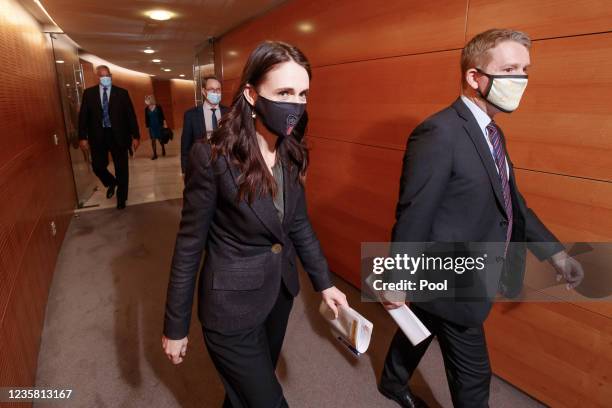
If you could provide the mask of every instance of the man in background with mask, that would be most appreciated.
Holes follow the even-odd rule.
[[[201,106],[197,106],[186,111],[184,115],[183,128],[181,139],[181,170],[184,175],[190,150],[196,140],[205,137],[209,139],[212,133],[218,126],[222,116],[228,111],[227,107],[220,105],[222,90],[220,81],[215,76],[207,76],[202,81],[202,94],[204,98],[204,102]]]
[[[508,251],[509,242],[524,243],[541,260],[549,260],[561,277],[568,281],[568,289],[579,285],[583,274],[579,263],[567,255],[563,247],[526,204],[518,189],[502,131],[492,118],[500,112],[510,113],[517,108],[527,84],[527,70],[530,64],[530,38],[525,34],[517,31],[493,29],[477,35],[463,49],[461,58],[462,94],[451,106],[427,119],[414,130],[408,140],[400,183],[400,193],[392,235],[392,242],[492,242],[505,243],[505,251],[495,261],[500,263],[499,290],[506,295],[516,295],[522,284],[524,265],[525,246],[520,246],[522,254]],[[407,384],[433,337],[438,337],[454,407],[488,407],[491,372],[483,325],[492,305],[489,299],[484,298],[474,301],[450,298],[411,303],[410,307],[433,335],[414,347],[399,329],[390,345],[378,390],[403,407],[426,407],[425,403],[411,392]],[[383,304],[388,310],[400,307],[405,303],[388,301]]]
[[[99,85],[88,88],[84,91],[79,116],[79,136],[81,150],[91,149],[93,171],[107,189],[106,195],[109,200],[117,191],[117,209],[124,209],[127,202],[129,178],[128,151],[131,147],[135,152],[138,147],[140,137],[138,124],[133,105],[127,90],[112,84],[112,75],[109,68],[103,64],[96,68],[96,73],[99,79]],[[115,169],[115,176],[108,171],[108,157],[110,151]]]

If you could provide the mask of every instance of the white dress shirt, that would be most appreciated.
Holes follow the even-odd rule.
[[[493,146],[488,136],[488,132],[486,128],[491,122],[492,120],[485,111],[484,111],[477,105],[467,97],[461,94],[461,99],[475,117],[478,124],[482,132],[484,138],[489,148],[498,173],[499,175],[499,169],[497,166],[495,159],[495,155]],[[508,178],[510,177],[509,168],[508,164],[507,157],[505,157],[506,173]]]
[[[203,105],[203,111],[205,124],[206,134],[207,138],[210,138],[213,130],[212,125],[212,117],[213,111],[212,113],[213,106],[210,105],[206,99]],[[221,117],[220,107],[218,104],[215,108],[215,115],[217,119],[217,125],[219,124]]]

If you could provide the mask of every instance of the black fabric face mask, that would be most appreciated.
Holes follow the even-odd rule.
[[[279,102],[270,100],[258,95],[254,108],[257,113],[268,130],[280,137],[285,137],[291,134],[305,112],[306,104],[286,102]]]

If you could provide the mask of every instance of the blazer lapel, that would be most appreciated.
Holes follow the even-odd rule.
[[[463,101],[459,98],[452,106],[465,121],[464,128],[473,142],[486,170],[490,180],[495,196],[504,212],[505,214],[505,208],[499,175],[488,145],[476,120]]]
[[[250,204],[246,203],[252,210],[262,223],[279,241],[283,241],[282,227],[275,207],[271,196],[268,196],[257,198]],[[238,190],[238,178],[240,174],[238,170],[227,157],[225,159],[233,179],[237,192]]]
[[[291,170],[287,165],[283,165],[283,172],[284,206],[284,212],[283,225],[286,231],[289,225],[289,221],[292,217],[293,212],[295,207],[295,200],[297,192],[295,187],[297,186],[294,182],[295,173],[295,169]]]

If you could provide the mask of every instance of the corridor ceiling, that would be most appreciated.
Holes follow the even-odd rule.
[[[122,67],[154,75],[158,78],[178,78],[180,74],[184,74],[186,79],[192,78],[192,67],[196,51],[206,43],[210,37],[218,37],[244,21],[262,14],[286,0],[172,0],[160,1],[136,0],[40,0],[44,7],[60,28],[74,40],[85,51]],[[159,9],[167,10],[175,14],[172,19],[165,21],[157,21],[147,17],[147,12]],[[148,55],[142,51],[149,48],[156,52]],[[154,59],[161,59],[160,63],[151,62]],[[162,68],[172,69],[166,73]]]

